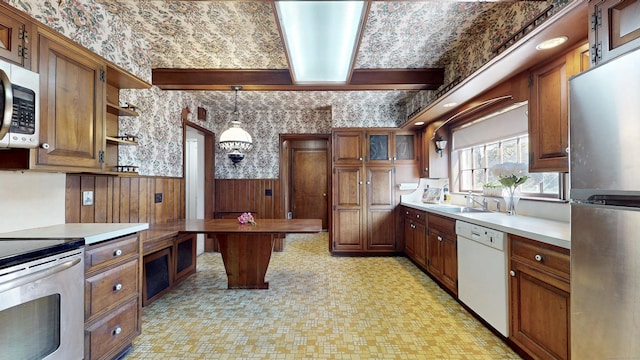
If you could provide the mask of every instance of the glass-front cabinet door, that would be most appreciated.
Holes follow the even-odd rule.
[[[381,130],[377,131],[368,131],[366,135],[367,145],[367,164],[392,164],[413,163],[417,160],[416,149],[416,135],[411,132],[399,132],[390,130],[388,131]]]
[[[383,132],[379,133],[367,133],[368,147],[368,162],[383,162],[388,163],[392,161],[392,154],[391,150],[392,146],[392,137],[390,132]]]
[[[416,153],[416,138],[415,134],[411,133],[397,133],[395,136],[395,162],[405,162],[407,161],[412,162],[417,160]]]

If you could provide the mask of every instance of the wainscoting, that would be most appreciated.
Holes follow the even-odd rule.
[[[120,177],[97,175],[88,175],[68,174],[66,180],[66,196],[65,217],[67,223],[104,223],[145,222],[151,224],[159,224],[185,218],[185,187],[183,178],[151,177]],[[83,205],[83,195],[85,191],[93,191],[93,205]],[[156,202],[156,194],[161,194],[162,198],[161,202]]]

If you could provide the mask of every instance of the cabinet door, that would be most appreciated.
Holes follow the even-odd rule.
[[[437,230],[433,229],[429,229],[427,240],[427,269],[432,275],[438,279],[442,279],[443,265],[443,249],[444,235]]]
[[[367,177],[366,181],[367,187],[367,195],[368,199],[367,204],[367,236],[368,242],[367,249],[372,250],[387,250],[392,251],[396,249],[395,232],[395,215],[393,167],[389,166],[377,166],[375,167],[367,167]]]
[[[458,280],[457,269],[458,266],[457,261],[457,242],[454,234],[446,234],[442,243],[442,254],[443,258],[442,277],[442,283],[455,294],[457,294],[457,284]]]
[[[590,11],[592,18],[592,25],[589,33],[589,37],[591,48],[591,63],[594,65],[602,63],[633,49],[640,47],[640,0],[605,0],[603,1],[592,1]]]
[[[419,160],[418,153],[418,136],[414,133],[397,132],[394,136],[394,164],[412,164],[416,165]]]
[[[405,246],[404,253],[410,258],[415,260],[415,233],[416,235],[415,229],[415,225],[409,217],[405,216],[404,221],[404,226]]]
[[[16,14],[11,8],[3,3],[0,6],[0,57],[4,60],[30,69],[30,59],[31,57],[29,37],[31,32],[31,26],[29,21]]]
[[[366,160],[368,165],[383,164],[389,164],[393,162],[393,150],[392,132],[388,131],[374,131],[376,132],[369,131],[366,135],[367,149]]]
[[[510,300],[511,321],[510,326],[510,339],[531,354],[534,358],[545,359],[570,359],[570,286],[567,281],[548,275],[516,261],[511,261]]]
[[[105,75],[103,62],[86,51],[62,42],[53,35],[40,31],[38,35],[39,53],[38,63],[40,78],[41,114],[40,143],[47,143],[49,148],[40,148],[37,152],[37,165],[47,165],[83,169],[101,169],[104,145],[104,101]]]
[[[363,217],[364,206],[363,197],[363,189],[364,183],[361,167],[334,167],[333,174],[333,228],[332,230],[333,250],[364,250]]]
[[[414,228],[415,250],[415,261],[424,267],[428,266],[427,265],[427,232],[425,224],[416,223]]]
[[[176,239],[175,241],[173,254],[175,255],[175,280],[176,282],[181,280],[196,272],[196,241],[197,237],[196,234],[184,234]]]
[[[364,160],[364,153],[363,149],[364,139],[364,134],[362,131],[354,130],[336,130],[333,134],[333,163],[337,165],[354,165],[363,164]]]

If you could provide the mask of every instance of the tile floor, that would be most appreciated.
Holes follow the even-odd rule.
[[[219,253],[206,253],[198,257],[197,272],[163,297],[143,309],[143,330],[125,360],[143,359],[447,359],[521,359],[513,351],[468,313],[454,300],[408,260],[401,257],[331,257],[327,249],[328,233],[287,236],[285,252],[273,254],[266,278],[270,283],[270,290],[228,290],[221,257]]]

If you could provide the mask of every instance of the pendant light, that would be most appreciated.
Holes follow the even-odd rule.
[[[232,121],[232,126],[220,135],[219,148],[228,152],[228,156],[231,161],[235,167],[245,156],[244,152],[249,151],[253,148],[252,138],[251,135],[240,127],[239,114],[237,103],[238,91],[242,90],[242,86],[232,86],[231,89],[235,91],[234,113],[236,120]]]

